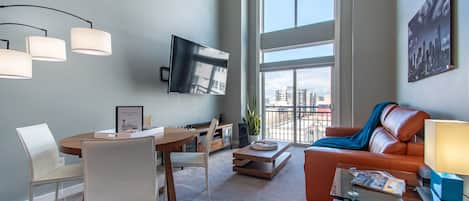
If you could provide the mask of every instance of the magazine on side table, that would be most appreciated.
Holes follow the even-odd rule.
[[[402,197],[403,193],[406,191],[406,185],[404,180],[396,178],[387,172],[383,171],[369,170],[358,170],[355,168],[350,168],[349,171],[353,176],[351,183],[371,190],[375,190],[380,192],[392,194],[393,195]]]
[[[349,164],[338,164],[336,168],[333,183],[329,194],[337,200],[356,201],[423,201],[416,191],[415,193],[415,188],[418,184],[416,173],[391,170],[378,169],[371,167],[359,167],[359,168]]]

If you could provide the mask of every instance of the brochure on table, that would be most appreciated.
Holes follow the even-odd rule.
[[[95,138],[110,139],[129,138],[136,138],[152,136],[163,135],[164,133],[164,127],[156,127],[158,128],[154,128],[142,131],[134,132],[127,132],[117,133],[116,134],[115,129],[109,129],[95,132],[94,135]]]

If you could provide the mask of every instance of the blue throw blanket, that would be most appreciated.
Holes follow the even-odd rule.
[[[352,136],[348,137],[344,137],[324,138],[319,140],[312,144],[312,146],[336,148],[354,150],[367,150],[369,142],[374,130],[380,125],[380,117],[383,110],[390,104],[396,104],[392,102],[384,102],[376,105],[373,110],[371,115],[364,127],[358,132]]]

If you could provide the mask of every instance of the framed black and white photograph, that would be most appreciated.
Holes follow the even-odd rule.
[[[143,127],[143,106],[116,106],[116,131],[117,133],[124,132],[133,132],[142,131]]]
[[[408,55],[409,53],[408,62],[408,82],[413,82],[438,74],[454,69],[452,51],[452,44],[453,40],[452,33],[452,4],[451,0],[426,0],[424,4],[408,24]]]

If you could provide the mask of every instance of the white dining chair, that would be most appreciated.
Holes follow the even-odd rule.
[[[158,191],[158,181],[155,157],[155,152],[154,137],[146,137],[142,138],[110,140],[82,141],[82,152],[84,172],[84,180],[85,186],[84,201],[152,201],[159,200]]]
[[[21,142],[29,160],[30,175],[29,194],[29,201],[34,199],[33,187],[45,184],[56,184],[55,199],[57,201],[59,196],[59,185],[64,182],[82,179],[83,173],[81,164],[65,165],[65,160],[59,156],[59,151],[55,140],[47,124],[41,124],[37,125],[26,127],[16,129]]]
[[[205,182],[208,200],[212,199],[211,197],[208,172],[209,170],[209,155],[213,136],[219,123],[217,119],[212,119],[210,126],[205,137],[205,142],[204,146],[205,148],[204,152],[177,152],[171,153],[171,159],[173,167],[201,167],[205,169]]]

